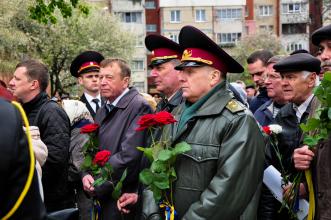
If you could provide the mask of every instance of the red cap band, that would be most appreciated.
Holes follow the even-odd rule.
[[[83,63],[78,71],[79,74],[81,71],[90,67],[95,67],[100,68],[99,64],[97,62],[92,61],[84,63]]]
[[[221,62],[217,56],[205,50],[198,48],[188,48],[184,50],[181,61],[187,61],[200,62],[206,64],[215,68],[225,73],[227,72],[227,69],[225,64]]]

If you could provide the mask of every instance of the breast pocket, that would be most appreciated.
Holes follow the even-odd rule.
[[[203,191],[209,184],[211,180],[215,174],[217,170],[217,162],[219,157],[219,153],[220,147],[212,145],[189,143],[192,149],[190,151],[183,154],[178,157],[176,165],[177,175],[178,179],[177,180],[176,187],[189,190],[194,190]]]

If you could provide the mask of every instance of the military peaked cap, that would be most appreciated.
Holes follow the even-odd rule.
[[[180,70],[186,67],[195,67],[207,65],[211,66],[219,70],[224,73],[230,72],[233,73],[240,73],[244,71],[243,67],[212,40],[208,36],[198,29],[192,26],[184,26],[181,30],[179,36],[179,42],[181,47],[185,49],[182,56],[181,60],[181,64],[174,69]]]
[[[151,51],[152,51],[152,55],[151,62],[148,67],[154,68],[153,67],[164,63],[169,61],[173,59],[180,59],[183,50],[181,48],[179,44],[163,36],[155,34],[151,34],[147,36],[146,35],[145,42],[146,48]]]
[[[78,77],[82,74],[90,72],[99,72],[100,68],[100,62],[105,58],[101,54],[95,51],[85,51],[76,57],[72,62],[70,67],[70,71],[73,77]]]

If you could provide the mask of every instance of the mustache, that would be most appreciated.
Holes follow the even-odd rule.
[[[327,61],[322,61],[321,63],[321,67],[327,66],[331,66],[331,61],[329,60],[325,60]]]

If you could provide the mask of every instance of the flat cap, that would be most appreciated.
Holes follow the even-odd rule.
[[[167,62],[173,59],[180,59],[183,51],[179,44],[161,35],[153,34],[149,35],[145,37],[145,42],[146,48],[150,51],[152,51],[152,55],[151,62],[148,67],[154,68],[152,67],[157,66]]]
[[[181,60],[181,64],[174,68],[180,70],[186,67],[196,67],[208,65],[213,67],[219,70],[224,73],[230,72],[233,73],[240,73],[244,71],[243,67],[212,40],[208,36],[198,29],[192,26],[184,26],[181,30],[179,36],[179,44],[184,50]]]
[[[320,42],[323,40],[330,39],[331,41],[331,25],[327,25],[327,26],[322,27],[313,32],[312,37],[312,43],[317,46],[319,46]]]
[[[307,53],[298,53],[287,57],[276,63],[273,67],[277,73],[278,72],[283,73],[290,72],[305,71],[314,72],[318,74],[320,72],[321,68],[320,66],[321,64],[320,60]]]
[[[94,51],[85,51],[77,56],[72,62],[70,67],[70,71],[73,77],[78,77],[82,74],[90,72],[98,72],[100,69],[100,62],[104,59],[103,55],[98,52]]]

